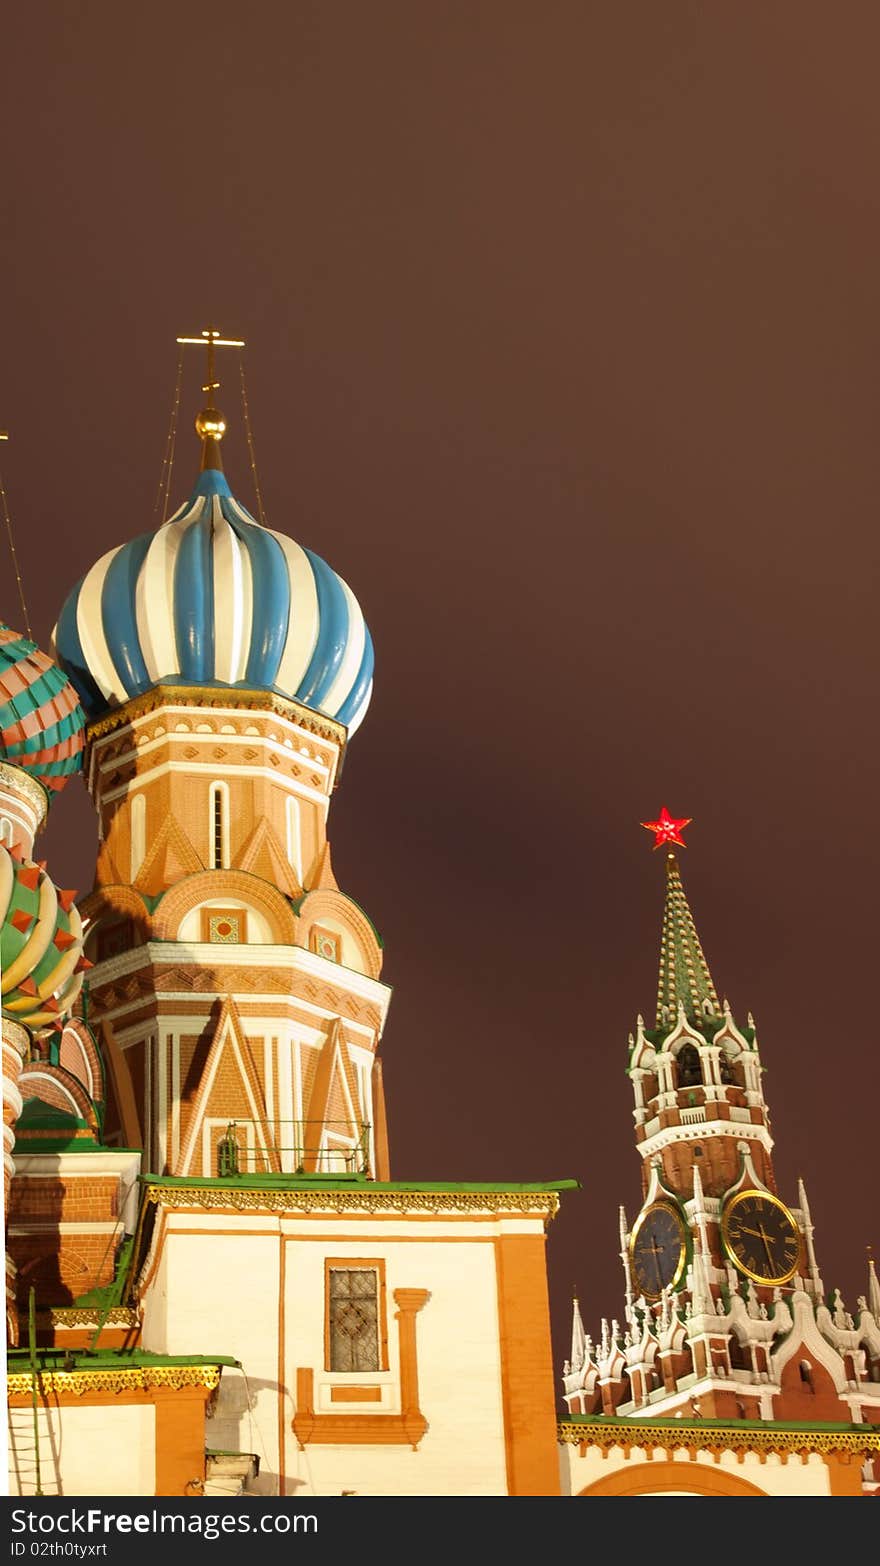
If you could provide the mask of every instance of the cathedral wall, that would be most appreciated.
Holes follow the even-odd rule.
[[[522,1493],[555,1493],[555,1418],[542,1220],[443,1215],[343,1214],[331,1211],[276,1218],[267,1213],[161,1210],[142,1282],[143,1346],[154,1353],[228,1355],[241,1361],[242,1373],[226,1369],[207,1436],[211,1447],[259,1453],[262,1470],[255,1487],[266,1495],[279,1492],[303,1494],[505,1494],[514,1482]],[[328,1334],[330,1271],[350,1266],[374,1269],[379,1280],[379,1368],[334,1370]],[[510,1298],[501,1308],[500,1246],[504,1248]],[[417,1418],[409,1434],[403,1429],[407,1413]]]

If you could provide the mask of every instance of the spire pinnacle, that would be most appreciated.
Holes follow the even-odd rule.
[[[877,1276],[876,1269],[871,1247],[868,1246],[868,1268],[869,1278],[868,1301],[869,1308],[876,1322],[880,1322],[880,1283]]]
[[[570,1363],[573,1371],[580,1371],[584,1365],[586,1354],[586,1338],[577,1295],[575,1292],[573,1300],[571,1355]]]
[[[708,1014],[718,1018],[721,1011],[717,994],[685,894],[675,853],[668,851],[666,859],[666,895],[662,933],[656,1021],[658,1027],[673,1024],[680,1004],[689,1020],[698,1022]]]

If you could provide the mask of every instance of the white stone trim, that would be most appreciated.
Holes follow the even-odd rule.
[[[173,772],[190,776],[205,775],[216,779],[217,761],[177,761],[169,760],[141,773],[105,793],[100,793],[100,807],[102,811],[119,799],[125,797],[135,783],[140,789]],[[329,808],[329,799],[326,793],[266,767],[248,765],[228,775],[234,776],[258,777],[297,794],[327,812]],[[287,760],[292,754],[285,747],[261,742]],[[200,736],[192,734],[178,736],[190,743]],[[254,745],[254,737],[246,737],[246,744]],[[223,740],[231,740],[233,736],[223,736]],[[221,737],[214,734],[213,738],[216,742]],[[119,761],[112,763],[115,771]]]
[[[167,1103],[167,1033],[161,1036],[157,1034],[157,1048],[155,1065],[157,1074],[157,1115],[156,1140],[157,1162],[159,1171],[163,1171],[167,1163],[168,1108]]]
[[[172,1166],[176,1168],[180,1153],[180,1110],[181,1106],[180,1095],[181,1090],[180,1077],[180,1033],[176,1030],[172,1033],[171,1054],[172,1086],[171,1121],[171,1138]]]
[[[374,1002],[386,1011],[390,1003],[391,987],[360,972],[329,960],[296,945],[264,944],[224,945],[222,949],[230,966],[275,968],[288,966],[349,992],[358,998]],[[150,941],[95,965],[90,975],[92,989],[134,972],[139,968],[161,964],[218,967],[218,945],[213,943]]]
[[[773,1146],[773,1141],[766,1126],[751,1124],[747,1126],[725,1121],[716,1121],[694,1126],[673,1125],[665,1128],[638,1145],[638,1151],[643,1158],[651,1157],[676,1141],[697,1141],[720,1136],[727,1136],[737,1140],[758,1141],[769,1155]]]
[[[118,1219],[105,1221],[56,1221],[43,1223],[29,1222],[24,1225],[13,1224],[9,1226],[8,1232],[10,1236],[20,1237],[31,1235],[49,1235],[57,1233],[68,1234],[110,1234],[122,1229]]]
[[[224,708],[219,707],[201,708],[195,705],[168,705],[158,706],[150,712],[138,714],[128,725],[132,734],[173,717],[193,724],[193,714],[210,713],[212,719],[226,719],[239,724],[243,718],[250,716],[252,727],[255,716],[279,724],[291,731],[291,742],[287,744],[258,733],[217,731],[216,738],[222,733],[224,742],[252,745],[255,738],[265,745],[280,748],[287,755],[293,754],[331,776],[335,774],[339,752],[339,744],[330,738],[317,740],[311,732],[289,717],[263,709],[252,710],[241,707]],[[194,726],[186,730],[164,727],[161,734],[132,745],[113,761],[114,768],[141,755],[148,754],[169,739],[187,742],[202,731]],[[94,756],[99,768],[103,767],[101,752],[119,736],[119,730],[115,729],[100,738],[94,746]],[[308,758],[303,756],[303,749],[317,745],[326,746],[332,753],[331,766],[309,750]],[[303,742],[298,748],[293,745],[293,737]]]
[[[286,1122],[301,1118],[296,1114],[293,1100],[292,1073],[292,1056],[294,1048],[291,1039],[285,1039],[278,1051],[278,1108],[277,1119],[280,1127]],[[280,1166],[283,1173],[293,1173],[293,1149],[285,1149],[280,1152]]]

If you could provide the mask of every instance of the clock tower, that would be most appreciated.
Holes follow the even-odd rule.
[[[738,1025],[726,1000],[721,1004],[686,897],[674,845],[684,846],[681,834],[688,821],[674,821],[664,809],[657,822],[646,824],[656,835],[655,847],[665,849],[666,893],[661,943],[656,1014],[651,1027],[640,1014],[630,1043],[629,1074],[633,1086],[636,1143],[641,1162],[643,1204],[628,1244],[628,1265],[635,1293],[657,1298],[668,1285],[683,1282],[686,1258],[698,1250],[717,1284],[726,1279],[730,1263],[759,1285],[785,1283],[800,1270],[808,1293],[817,1298],[822,1290],[803,1193],[796,1217],[779,1199],[773,1166],[770,1118],[762,1087],[762,1066],[753,1016]]]
[[[791,1420],[808,1431],[822,1422],[858,1429],[880,1426],[880,1292],[871,1262],[867,1291],[851,1314],[838,1291],[827,1297],[817,1258],[812,1221],[803,1180],[794,1193],[779,1191],[773,1164],[773,1139],[756,1026],[751,1012],[740,1022],[716,988],[685,893],[677,855],[689,819],[672,817],[664,807],[657,821],[645,823],[665,857],[665,892],[656,1011],[650,1024],[641,1014],[629,1039],[628,1073],[633,1089],[636,1146],[641,1166],[641,1201],[633,1221],[619,1208],[620,1252],[626,1288],[621,1322],[604,1320],[596,1343],[586,1333],[577,1300],[574,1307],[571,1354],[564,1368],[564,1393],[582,1458],[586,1420],[711,1420],[744,1427]]]

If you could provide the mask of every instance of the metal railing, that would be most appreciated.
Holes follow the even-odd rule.
[[[340,1173],[369,1175],[371,1171],[371,1128],[369,1123],[331,1120],[261,1121],[237,1119],[229,1122],[216,1147],[215,1174],[225,1178],[256,1174],[331,1174]]]

